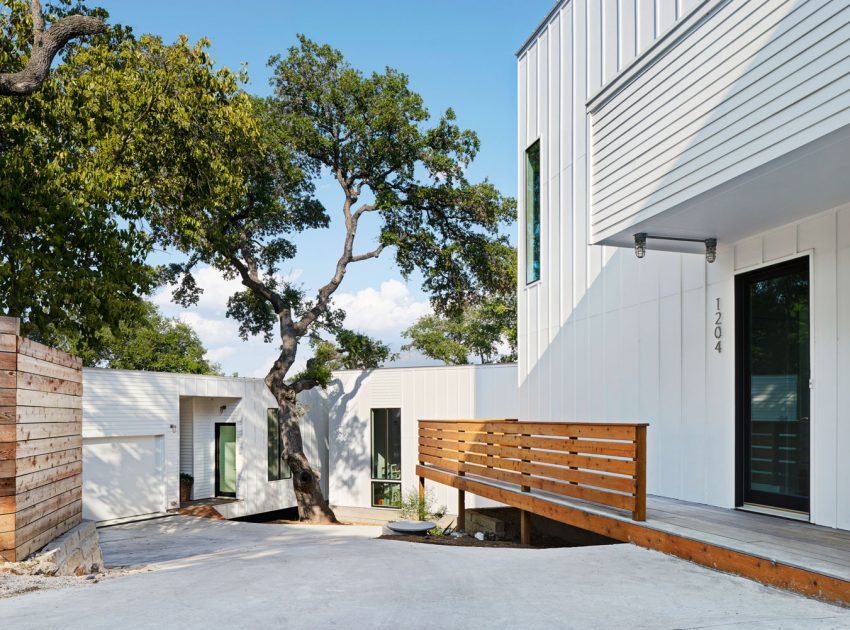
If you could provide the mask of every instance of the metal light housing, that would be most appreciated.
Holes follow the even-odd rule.
[[[635,253],[637,258],[640,259],[644,258],[646,253],[646,247],[647,233],[642,232],[634,235],[635,247]]]

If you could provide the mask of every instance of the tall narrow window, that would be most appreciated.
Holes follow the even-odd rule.
[[[526,183],[525,208],[526,238],[525,242],[526,260],[526,279],[527,285],[540,280],[540,243],[541,239],[540,212],[540,144],[539,139],[526,150]]]
[[[268,481],[274,481],[291,478],[291,472],[287,464],[283,462],[281,457],[282,451],[280,436],[279,409],[270,407],[267,411],[268,451],[268,463],[267,467],[268,473]]]
[[[373,409],[371,415],[372,460],[371,464],[372,488],[372,505],[378,507],[400,507],[401,503],[401,410],[397,408],[389,409]]]

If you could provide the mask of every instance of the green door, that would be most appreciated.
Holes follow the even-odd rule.
[[[215,492],[217,496],[236,496],[236,425],[232,423],[217,423],[215,427],[216,449],[216,485]]]

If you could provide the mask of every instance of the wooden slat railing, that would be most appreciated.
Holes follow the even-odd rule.
[[[515,487],[516,492],[529,492],[537,490],[586,501],[630,512],[634,520],[643,521],[646,517],[646,424],[638,423],[620,424],[461,420],[457,421],[419,420],[419,466],[416,473],[422,478],[427,477],[429,469],[462,477],[470,475]]]

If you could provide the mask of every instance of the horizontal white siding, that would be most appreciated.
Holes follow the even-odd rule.
[[[850,122],[850,4],[825,0],[802,2],[789,0],[733,0],[707,3],[718,11],[695,25],[677,43],[642,62],[640,72],[592,103],[591,143],[592,241],[598,242],[648,218],[672,208],[836,130]]]

